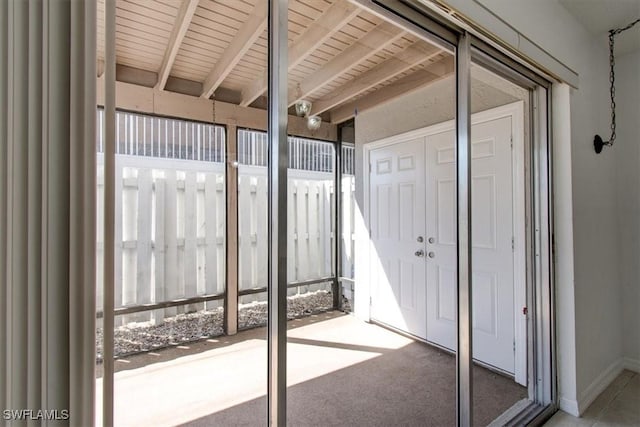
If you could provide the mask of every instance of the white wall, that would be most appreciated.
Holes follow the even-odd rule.
[[[598,39],[586,38],[583,49],[585,54],[578,70],[580,77],[580,88],[571,93],[573,198],[574,218],[574,260],[576,327],[576,380],[578,408],[581,413],[615,375],[622,354],[621,313],[621,302],[616,220],[615,151],[607,149],[599,155],[595,154],[592,144],[593,138],[596,133],[608,140],[609,121],[608,82],[608,57],[606,36]]]
[[[640,109],[640,51],[636,51],[616,59],[617,140],[614,148],[616,167],[618,241],[618,254],[621,266],[620,273],[623,306],[622,317],[623,353],[629,365],[635,365],[636,369],[640,369],[640,293]]]
[[[418,129],[453,119],[455,114],[455,84],[454,77],[450,76],[426,87],[382,105],[376,107],[359,114],[356,118],[356,144],[363,144],[411,130]],[[472,78],[472,104],[471,108],[473,113],[486,110],[513,102],[521,98],[522,93],[510,92],[498,90],[483,81]],[[473,72],[472,77],[480,73]]]

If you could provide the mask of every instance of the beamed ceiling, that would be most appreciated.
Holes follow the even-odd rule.
[[[262,0],[116,0],[116,48],[117,80],[153,88],[159,91],[169,91],[246,106],[266,108],[267,18],[266,2]],[[346,0],[289,0],[289,105],[303,98],[313,102],[312,114],[321,114],[325,120],[338,123],[353,117],[355,110],[362,111],[429,84],[453,72],[453,59],[451,55]],[[104,1],[98,0],[98,74],[101,75],[104,61]]]

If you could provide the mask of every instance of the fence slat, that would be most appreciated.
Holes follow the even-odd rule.
[[[115,177],[116,187],[114,207],[116,213],[115,218],[115,238],[114,277],[115,281],[114,286],[114,307],[118,308],[122,306],[123,282],[123,277],[122,246],[123,238],[122,197],[123,199],[122,186],[123,182],[122,175],[122,168],[119,167],[117,159],[116,160]],[[119,319],[116,319],[116,325],[117,323]]]
[[[177,204],[176,208],[177,228],[177,275],[178,279],[177,290],[179,296],[184,298],[185,294],[185,231],[185,189],[184,172],[178,170],[176,184],[176,194]],[[186,307],[180,306],[176,308],[178,313],[184,313]]]
[[[353,176],[343,176],[342,187],[342,247],[342,276],[353,279],[353,258],[355,242],[353,238],[354,228],[354,193],[355,189]]]
[[[309,247],[309,239],[308,220],[309,216],[308,207],[308,186],[305,181],[297,181],[297,206],[296,217],[295,219],[297,223],[297,247],[298,253],[297,257],[298,261],[298,280],[305,280],[308,275],[309,270],[308,266],[310,258]]]
[[[255,253],[257,262],[256,281],[256,285],[262,287],[267,286],[268,265],[267,261],[268,253],[268,217],[267,204],[268,182],[266,174],[264,176],[260,176],[257,180],[256,196],[254,200],[256,207],[255,225],[256,239]]]
[[[177,174],[175,170],[166,170],[165,195],[165,234],[166,249],[165,268],[165,297],[167,300],[174,299],[179,297],[178,256],[178,236],[177,232],[178,228],[177,207]],[[165,309],[165,315],[170,316],[176,314],[176,308],[172,307]]]
[[[217,220],[215,224],[215,230],[217,249],[215,257],[215,262],[218,267],[217,272],[217,292],[220,293],[224,292],[226,288],[226,265],[227,261],[226,254],[226,220],[227,216],[226,205],[226,195],[225,172],[219,172],[216,176],[216,202]],[[220,306],[216,302],[215,307]]]
[[[184,205],[184,236],[185,240],[184,247],[184,297],[190,297],[197,296],[198,292],[197,285],[197,235],[196,214],[197,210],[196,199],[196,194],[197,180],[195,172],[187,172],[185,178]],[[195,305],[191,305],[190,310],[195,309]]]
[[[333,247],[334,247],[333,243],[335,238],[335,225],[331,214],[334,204],[332,191],[333,185],[333,181],[326,181],[322,182],[319,182],[320,190],[320,202],[322,207],[318,210],[320,211],[326,213],[319,218],[323,223],[319,238],[322,240],[322,257],[323,261],[322,266],[323,271],[319,272],[321,276],[326,277],[332,275]]]
[[[205,228],[205,282],[206,280],[205,290],[207,294],[218,293],[218,275],[217,254],[218,250],[217,241],[217,226],[219,219],[216,206],[217,202],[217,175],[213,173],[207,173],[205,176],[205,218],[204,222]]]
[[[322,220],[324,216],[329,216],[327,211],[320,211],[318,185],[319,181],[307,181],[306,185],[308,193],[307,198],[307,205],[306,207],[307,213],[308,254],[316,256],[308,264],[308,269],[303,280],[314,279],[320,277],[324,260],[319,256],[323,255],[323,250],[320,239]],[[324,232],[330,232],[326,228]]]
[[[135,303],[139,304],[151,302],[151,229],[152,208],[151,204],[152,198],[152,178],[150,169],[139,169],[138,174],[137,208],[137,240],[136,244],[137,256],[136,268],[137,266]]]
[[[250,200],[251,196],[250,191],[250,174],[243,172],[243,168],[239,168],[238,175],[238,207],[239,216],[238,220],[239,264],[239,290],[247,289],[252,287],[251,278],[251,217],[253,214]]]
[[[137,206],[138,202],[137,198],[138,192],[137,186],[127,185],[128,182],[137,180],[137,170],[130,168],[123,168],[122,187],[122,231],[123,253],[123,275],[122,304],[129,305],[136,303],[137,261],[137,251],[135,248],[137,237]]]
[[[351,265],[350,261],[351,257],[351,249],[350,240],[351,228],[350,213],[351,205],[349,197],[350,181],[349,176],[343,176],[342,186],[340,195],[342,199],[342,212],[341,216],[342,222],[342,235],[340,236],[341,242],[340,242],[342,249],[342,275],[345,277],[350,278],[351,270]]]
[[[287,223],[287,238],[288,258],[289,262],[287,262],[287,279],[289,283],[297,280],[296,271],[297,260],[296,241],[295,239],[296,225],[295,221],[288,220]],[[295,183],[289,176],[288,180],[287,191],[287,212],[288,218],[295,218]]]
[[[206,174],[198,172],[196,176],[196,256],[197,264],[196,269],[197,295],[203,295],[206,291],[206,204],[206,194],[205,190],[206,180]]]
[[[161,302],[166,300],[165,293],[165,287],[166,283],[165,279],[166,257],[165,235],[166,231],[166,211],[165,180],[162,178],[156,178],[154,183],[155,187],[155,221],[154,240],[155,276],[153,299],[154,302]],[[164,319],[164,309],[159,309],[154,311],[153,316],[153,320],[156,324],[161,323]]]

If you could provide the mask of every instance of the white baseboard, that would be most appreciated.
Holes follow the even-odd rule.
[[[578,410],[579,414],[584,413],[589,406],[613,381],[623,370],[626,366],[623,358],[621,358],[613,363],[594,380],[581,394],[578,400]]]
[[[638,373],[640,373],[640,359],[638,359],[628,358],[628,357],[623,359],[623,368]]]
[[[568,399],[561,396],[559,400],[559,406],[561,410],[573,416],[578,417],[586,411],[589,406],[613,381],[624,369],[640,373],[640,359],[626,358],[621,358],[612,364],[604,371],[587,387],[578,400]]]
[[[575,417],[579,417],[580,415],[577,400],[569,399],[563,397],[559,399],[559,406],[561,410]]]

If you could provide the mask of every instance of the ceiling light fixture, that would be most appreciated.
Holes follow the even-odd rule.
[[[319,129],[321,125],[322,121],[321,117],[317,115],[310,115],[312,106],[312,104],[310,101],[301,99],[295,103],[295,110],[298,117],[307,117],[307,128],[311,131],[315,131]]]
[[[322,118],[320,116],[316,115],[312,115],[307,118],[307,126],[309,130],[314,131],[318,130],[320,127],[322,122]]]
[[[311,110],[312,104],[310,101],[304,100],[300,100],[295,103],[295,109],[297,116],[302,117],[306,117],[310,114]]]

